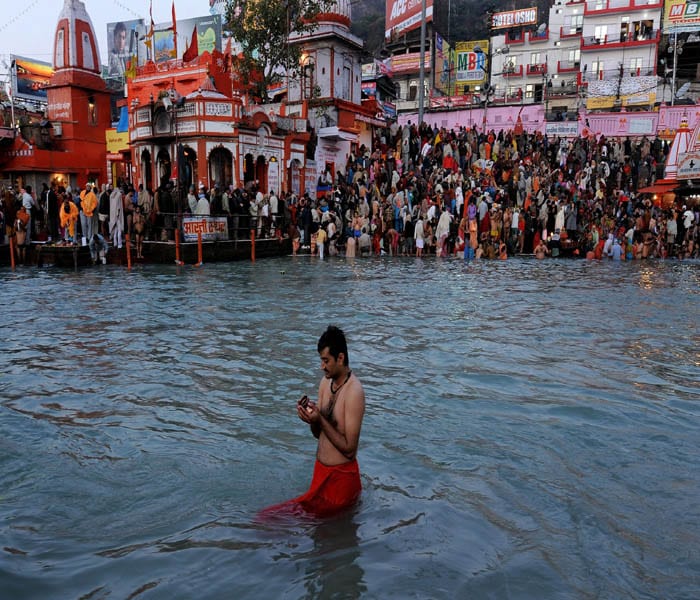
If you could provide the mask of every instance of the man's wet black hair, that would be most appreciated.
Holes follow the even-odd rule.
[[[340,353],[344,353],[344,364],[349,367],[349,360],[347,347],[347,343],[344,332],[339,328],[330,324],[325,332],[321,336],[318,341],[317,349],[320,354],[326,346],[329,350],[330,355],[337,359]]]

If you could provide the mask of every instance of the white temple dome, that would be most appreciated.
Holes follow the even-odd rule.
[[[55,70],[68,69],[76,69],[96,74],[101,74],[101,63],[99,51],[93,26],[84,4],[81,0],[66,0],[59,16],[54,43],[53,64]]]
[[[328,11],[322,12],[317,19],[319,23],[324,22],[334,22],[339,23],[349,28],[351,24],[352,17],[351,6],[351,0],[335,0],[330,7]]]

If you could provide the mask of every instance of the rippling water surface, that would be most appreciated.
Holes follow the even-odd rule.
[[[461,261],[397,260],[319,261],[301,257],[190,268],[155,266],[131,271],[112,266],[77,272],[29,269],[1,271],[3,342],[0,369],[0,597],[10,599],[251,598],[700,598],[700,332],[700,265],[672,262],[622,264],[520,260],[464,265]],[[340,324],[349,336],[351,365],[365,385],[368,402],[359,455],[364,490],[361,502],[351,513],[325,522],[256,523],[257,510],[303,492],[309,484],[316,442],[295,414],[295,399],[314,390],[320,378],[315,342],[328,323]]]

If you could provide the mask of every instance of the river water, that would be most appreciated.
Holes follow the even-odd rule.
[[[77,272],[32,268],[1,271],[3,348],[0,360],[0,592],[2,599],[347,598],[700,598],[700,332],[700,264],[673,262],[615,263],[518,259],[466,264],[459,260],[369,259],[350,261],[289,257],[248,263],[206,264],[202,267],[149,266],[131,270],[110,266]],[[368,404],[358,453],[364,490],[358,507],[334,519],[260,523],[254,517],[261,508],[302,493],[310,482],[316,442],[294,412],[297,397],[314,391],[321,377],[315,341],[329,322],[342,326],[348,335],[350,364],[365,386]]]

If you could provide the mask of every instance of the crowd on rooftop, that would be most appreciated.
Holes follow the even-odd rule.
[[[315,254],[451,256],[457,254],[466,258],[505,258],[517,254],[534,254],[538,257],[568,255],[594,258],[637,259],[655,257],[699,257],[699,204],[691,198],[677,198],[666,205],[659,197],[639,192],[662,177],[669,144],[660,138],[608,139],[603,137],[547,138],[541,133],[509,130],[481,132],[474,128],[446,129],[409,123],[379,130],[370,149],[362,146],[349,156],[344,170],[319,176],[317,194],[262,193],[253,180],[240,189],[217,184],[208,190],[202,184],[179,193],[166,181],[153,193],[141,186],[74,190],[45,185],[38,195],[29,186],[19,191],[6,190],[0,208],[0,234],[15,235],[20,248],[43,231],[46,238],[71,243],[96,234],[120,248],[126,232],[136,239],[171,239],[182,214],[227,216],[231,236],[247,236],[252,228],[260,237],[290,236],[295,252],[308,250]]]

